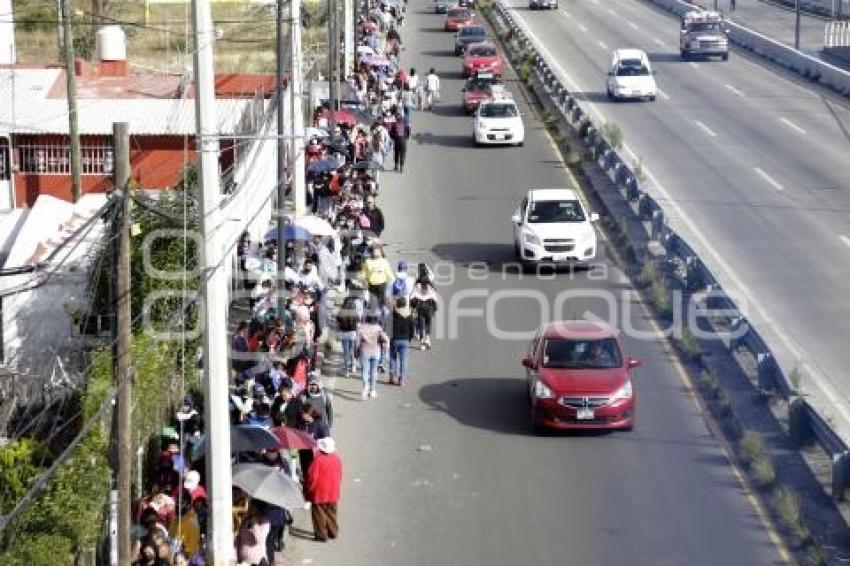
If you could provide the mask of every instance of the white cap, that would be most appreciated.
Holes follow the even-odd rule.
[[[317,440],[317,446],[320,451],[324,453],[331,453],[335,452],[335,442],[333,438],[329,437],[325,437]]]
[[[190,470],[186,475],[184,479],[183,487],[186,489],[191,490],[195,489],[200,483],[200,476],[199,472],[195,470]]]

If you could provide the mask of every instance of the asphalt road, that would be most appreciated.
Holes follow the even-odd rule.
[[[443,77],[443,102],[435,112],[415,114],[409,164],[404,174],[386,173],[381,201],[387,217],[391,259],[426,260],[437,268],[443,302],[443,334],[431,352],[412,352],[412,384],[404,389],[383,385],[376,400],[360,401],[358,380],[336,379],[335,432],[345,464],[340,539],[328,544],[313,543],[302,530],[292,539],[286,556],[291,564],[506,566],[582,564],[677,565],[762,565],[779,563],[779,555],[661,342],[623,336],[626,353],[644,358],[635,378],[639,404],[637,428],[629,433],[532,436],[519,362],[526,341],[497,335],[493,330],[522,332],[536,329],[558,295],[568,290],[575,294],[556,318],[582,317],[586,310],[607,319],[607,296],[638,330],[650,330],[627,279],[602,256],[597,269],[545,279],[501,273],[500,265],[513,257],[509,217],[528,187],[567,186],[566,173],[538,121],[523,101],[528,136],[523,148],[474,148],[471,143],[471,120],[460,113],[460,60],[451,55],[451,35],[440,30],[443,18],[421,12],[412,4],[406,29],[407,61],[421,72],[434,65]],[[492,305],[492,325],[481,314],[459,313],[459,309],[483,309]],[[306,513],[298,513],[298,526],[308,525]]]
[[[711,267],[726,290],[739,296],[742,310],[768,340],[785,368],[800,367],[812,400],[843,426],[850,437],[850,379],[845,372],[850,360],[845,338],[850,334],[850,300],[847,283],[850,272],[850,134],[850,110],[846,102],[735,49],[727,63],[717,61],[684,63],[679,60],[677,19],[639,0],[623,0],[614,4],[597,1],[563,2],[559,13],[528,11],[522,0],[510,0],[516,15],[535,37],[569,89],[582,94],[597,121],[617,123],[624,135],[626,156],[640,157],[650,179],[646,187],[663,204],[675,229],[684,235]],[[613,48],[635,46],[650,53],[660,91],[656,103],[612,103],[606,98],[604,78]]]

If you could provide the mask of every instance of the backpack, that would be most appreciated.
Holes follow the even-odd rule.
[[[396,277],[392,284],[391,291],[393,297],[396,298],[404,296],[407,294],[407,285],[405,279],[402,277]]]
[[[405,125],[403,120],[396,120],[392,127],[393,137],[397,139],[405,139],[406,130]]]

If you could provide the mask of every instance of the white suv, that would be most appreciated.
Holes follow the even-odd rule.
[[[641,99],[656,100],[657,88],[648,56],[642,49],[619,49],[614,52],[607,76],[607,93],[610,98],[619,99]]]
[[[588,213],[572,189],[531,189],[528,193],[512,217],[515,251],[517,258],[525,264],[543,263],[564,264],[584,263],[595,259],[597,248],[597,237],[592,223],[598,220],[598,213]]]

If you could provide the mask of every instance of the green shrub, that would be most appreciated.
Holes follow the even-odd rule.
[[[618,150],[622,147],[623,137],[622,131],[618,125],[611,123],[605,123],[600,130],[600,134],[602,137],[613,149]]]
[[[588,134],[589,130],[592,125],[590,120],[585,118],[580,123],[578,127],[578,134],[581,139],[585,138]]]
[[[681,335],[679,339],[679,343],[682,350],[690,359],[697,359],[701,354],[702,350],[699,341],[687,326],[684,326],[681,331]]]
[[[739,457],[741,463],[745,468],[749,469],[756,460],[763,459],[765,456],[764,442],[761,436],[751,431],[747,431],[740,440],[738,445]]]
[[[712,400],[716,399],[720,396],[721,390],[719,382],[715,375],[708,370],[704,370],[701,374],[698,381],[698,385],[705,398]]]
[[[531,73],[531,65],[527,61],[523,61],[518,68],[517,71],[518,78],[524,83],[528,83]]]
[[[752,463],[750,470],[755,480],[762,486],[768,488],[774,484],[776,480],[776,472],[772,461],[768,456],[757,460]]]
[[[796,538],[800,543],[804,543],[809,540],[810,534],[803,523],[800,497],[788,487],[780,487],[775,494],[774,499],[779,519],[784,528]]]
[[[828,562],[826,556],[823,551],[819,546],[812,544],[806,550],[804,561],[805,566],[827,566]]]

